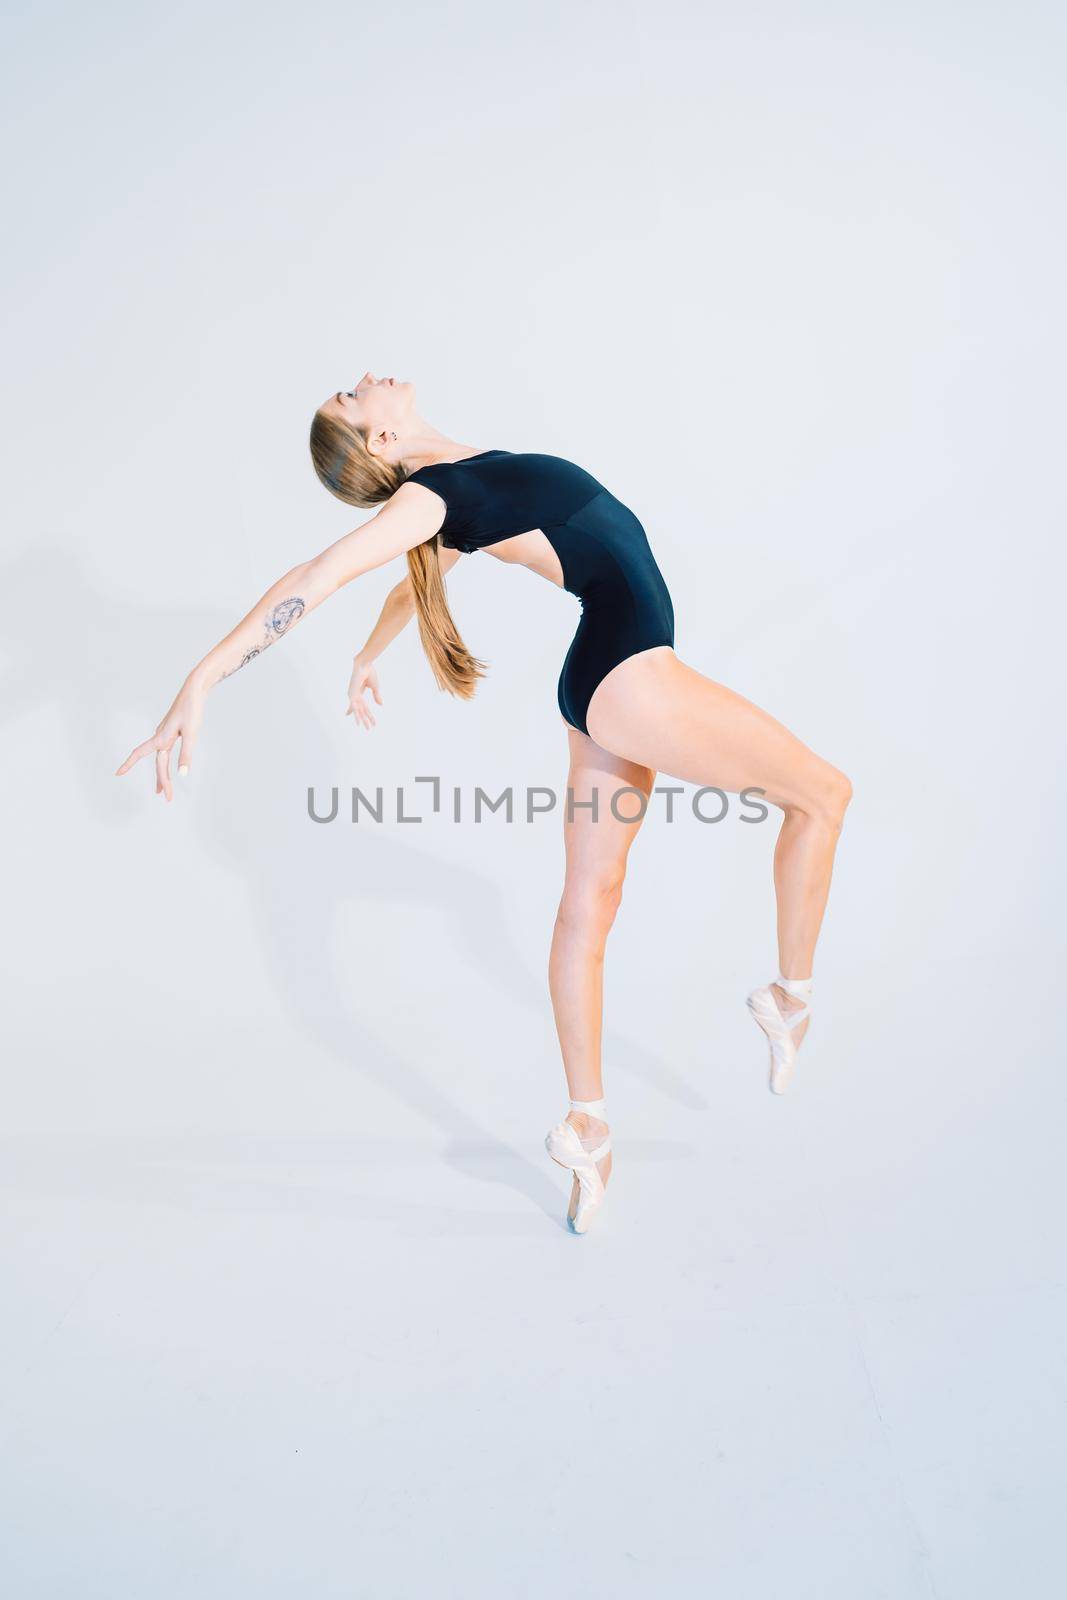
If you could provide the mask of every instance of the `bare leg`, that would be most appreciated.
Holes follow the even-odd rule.
[[[627,855],[641,822],[618,819],[638,817],[643,809],[638,795],[617,793],[631,786],[647,797],[656,776],[646,767],[612,755],[579,731],[569,728],[570,766],[564,816],[566,875],[551,945],[549,979],[553,1009],[571,1099],[598,1100],[603,1094],[601,1059],[603,965],[606,942],[620,902]],[[605,1123],[572,1110],[567,1117],[589,1149],[608,1131]],[[598,1166],[605,1183],[611,1169],[610,1153]]]
[[[766,800],[784,812],[774,858],[780,972],[785,978],[809,978],[828,894],[835,850],[852,787],[844,774],[815,754],[779,722],[747,700],[682,663],[668,646],[636,654],[616,667],[596,689],[586,719],[596,742],[626,759],[698,785],[713,785],[735,794],[746,788],[762,788]],[[782,1012],[794,1011],[802,1004],[774,986]],[[797,1027],[798,1043],[807,1022]]]

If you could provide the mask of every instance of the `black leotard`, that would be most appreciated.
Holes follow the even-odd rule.
[[[555,551],[563,571],[564,587],[581,601],[582,615],[558,681],[558,704],[565,721],[587,734],[586,714],[595,689],[614,667],[630,656],[653,647],[674,644],[674,613],[670,596],[639,519],[588,472],[563,458],[546,454],[488,450],[454,463],[438,463],[415,470],[409,478],[437,492],[446,504],[446,516],[439,532],[443,545],[470,553],[525,531],[541,528]]]

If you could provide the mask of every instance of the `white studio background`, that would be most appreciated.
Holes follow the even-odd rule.
[[[5,24],[4,549],[4,1485],[6,1590],[21,1597],[647,1595],[977,1597],[1063,1593],[1056,1454],[1064,1422],[1062,1044],[1050,1020],[1060,986],[1064,282],[1064,17],[1052,4],[627,4],[151,7],[16,5]],[[371,737],[342,717],[350,661],[399,569],[360,580],[212,698],[193,772],[167,808],[144,769],[118,784],[114,767],[157,723],[186,672],[280,574],[354,525],[314,480],[305,440],[315,404],[367,368],[413,379],[428,418],[473,447],[545,450],[580,461],[639,514],[673,590],[681,656],[766,707],[851,775],[856,786],[818,961],[818,1016],[794,1094],[772,1102],[742,995],[774,966],[771,828],[647,822],[608,954],[606,1065],[619,1162],[603,1232],[579,1242],[559,1228],[567,1194],[540,1141],[565,1104],[543,972],[563,864],[558,821],[315,826],[305,791],[408,784],[421,773],[464,788],[563,784],[566,749],[554,688],[578,608],[530,574],[465,559],[449,585],[464,635],[493,671],[471,706],[437,694],[413,629],[381,661],[386,703]]]

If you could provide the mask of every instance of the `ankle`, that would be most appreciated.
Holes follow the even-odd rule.
[[[773,991],[780,1010],[787,1015],[810,1005],[814,979],[810,977],[803,979],[788,978],[780,973],[770,986]]]
[[[587,1132],[595,1132],[607,1129],[606,1100],[602,1097],[587,1100],[570,1098],[570,1107],[567,1120],[573,1125],[580,1134]]]
[[[778,983],[774,982],[770,986],[776,1002],[780,1011],[783,1015],[788,1015],[804,1008],[810,1001],[792,995],[781,987]]]
[[[609,1131],[609,1126],[606,1120],[585,1113],[572,1110],[568,1114],[566,1121],[572,1126],[581,1138],[593,1137],[605,1134]]]

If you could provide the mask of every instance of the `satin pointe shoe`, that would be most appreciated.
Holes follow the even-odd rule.
[[[811,1007],[807,1002],[811,992],[812,980],[792,980],[779,977],[773,983],[792,997],[805,1000],[805,1004],[795,1011],[787,1013],[781,1011],[771,985],[754,990],[748,997],[746,1003],[751,1015],[766,1035],[770,1045],[770,1088],[773,1093],[782,1095],[793,1081],[799,1049],[794,1037],[794,1030],[811,1016]]]
[[[549,1131],[545,1141],[547,1151],[555,1162],[574,1173],[574,1179],[567,1217],[568,1226],[575,1234],[584,1234],[602,1209],[606,1191],[597,1166],[611,1151],[610,1133],[588,1136],[584,1142],[572,1124],[564,1120]],[[603,1098],[592,1102],[569,1101],[571,1109],[606,1123],[606,1103]]]

